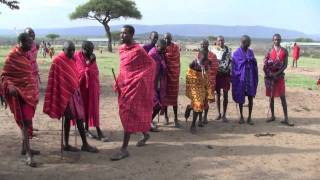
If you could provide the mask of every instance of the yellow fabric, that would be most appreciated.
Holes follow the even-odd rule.
[[[212,93],[211,85],[208,77],[209,73],[210,72],[206,72],[206,74],[202,75],[202,73],[196,71],[189,68],[186,75],[186,95],[191,101],[191,105],[194,111],[197,112],[202,112],[207,105],[208,107],[208,101],[210,102],[214,102],[214,97]]]

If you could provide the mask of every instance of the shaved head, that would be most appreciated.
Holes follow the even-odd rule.
[[[241,47],[245,49],[249,48],[249,47],[251,44],[251,38],[247,35],[243,35],[240,40],[241,42]]]
[[[167,43],[167,45],[170,45],[172,41],[172,37],[171,33],[168,32],[164,34],[164,39]]]
[[[75,46],[73,42],[71,41],[66,41],[65,43],[64,41],[63,50],[64,52],[67,57],[71,59],[71,57],[72,59],[75,51]]]
[[[35,37],[35,33],[34,30],[30,27],[26,27],[28,28],[25,28],[24,32],[28,34],[29,34],[29,35],[34,41]]]

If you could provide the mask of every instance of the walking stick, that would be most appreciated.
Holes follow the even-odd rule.
[[[64,130],[64,126],[63,128],[64,124],[65,118],[66,117],[62,116],[61,125],[61,149],[60,156],[62,161],[63,157],[63,148],[64,144],[63,146],[64,142],[62,141],[64,141],[63,136]]]
[[[116,87],[118,91],[119,96],[121,94],[117,80],[116,76],[115,75],[114,69],[112,67],[112,72],[115,83]]]

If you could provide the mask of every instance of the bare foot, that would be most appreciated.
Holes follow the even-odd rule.
[[[221,118],[221,114],[220,114],[214,119],[216,120],[220,120]]]
[[[228,123],[229,122],[227,118],[224,116],[223,115],[222,120],[224,123]]]
[[[277,119],[273,116],[274,117],[271,117],[265,121],[268,123],[272,122],[276,120]]]
[[[241,117],[239,121],[239,124],[244,124],[245,122],[243,117]]]

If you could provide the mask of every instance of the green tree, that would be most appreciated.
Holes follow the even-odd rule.
[[[210,42],[212,42],[216,40],[216,37],[214,36],[208,36],[209,43]]]
[[[60,37],[60,35],[52,33],[48,34],[46,36],[49,40],[50,38],[52,42],[52,44],[54,40]]]
[[[309,38],[299,38],[295,39],[295,42],[314,42],[313,39]]]
[[[18,10],[19,8],[19,2],[15,0],[0,0],[0,4],[3,4],[7,6],[11,9],[14,10]],[[1,11],[0,13],[1,15]]]
[[[125,18],[130,18],[141,19],[142,16],[140,12],[137,8],[135,2],[134,2],[130,0],[89,0],[88,2],[82,5],[78,6],[74,12],[70,14],[70,19],[74,20],[75,19],[85,19],[96,20],[103,25],[107,35],[108,41],[108,51],[112,53],[112,37],[109,22],[114,19],[118,19],[122,17]]]
[[[112,40],[115,42],[120,41],[120,33],[122,32],[118,31],[113,31],[112,33],[111,31]]]

